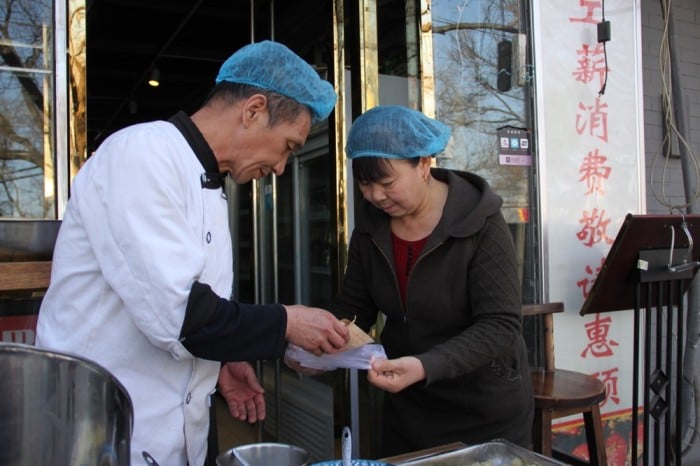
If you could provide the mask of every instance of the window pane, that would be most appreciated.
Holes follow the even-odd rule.
[[[403,105],[418,109],[420,105],[420,84],[418,75],[419,63],[418,40],[418,27],[419,14],[416,0],[386,0],[377,4],[378,59],[379,83],[379,103],[383,105]]]
[[[536,230],[538,214],[533,170],[535,157],[530,146],[532,123],[530,101],[531,86],[530,71],[525,53],[528,25],[525,20],[527,2],[522,0],[487,0],[476,2],[461,0],[433,0],[432,4],[433,54],[435,81],[435,109],[437,118],[451,126],[453,136],[445,152],[437,160],[438,165],[445,168],[469,171],[484,177],[504,201],[502,211],[511,228],[517,249],[523,287],[522,293],[525,303],[537,300],[538,250]]]
[[[31,218],[54,218],[55,207],[54,184],[54,163],[53,136],[54,102],[53,76],[54,62],[53,51],[54,33],[52,21],[53,4],[51,0],[0,0],[0,194],[0,217]]]

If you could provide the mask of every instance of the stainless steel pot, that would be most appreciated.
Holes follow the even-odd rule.
[[[48,351],[27,345],[0,343],[0,464],[71,466],[128,466],[130,462],[130,440],[133,427],[133,410],[131,400],[126,390],[112,374],[94,362],[71,355]]]
[[[257,443],[240,446],[233,448],[218,456],[216,460],[217,466],[305,466],[309,464],[309,453],[304,449],[297,446],[279,443]]]

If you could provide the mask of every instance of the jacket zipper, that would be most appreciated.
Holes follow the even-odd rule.
[[[392,272],[392,276],[397,293],[400,295],[400,290],[398,285],[398,281],[396,277],[396,272],[393,267],[392,263],[382,249],[377,243],[373,237],[372,241],[380,252],[387,262]],[[410,279],[412,275],[415,268],[422,259],[443,244],[442,240],[434,246],[428,250],[424,250],[414,264],[409,275],[407,283]],[[407,317],[406,306],[402,301],[403,317],[403,324],[407,323],[408,318]],[[399,299],[401,302],[401,298],[399,295]]]

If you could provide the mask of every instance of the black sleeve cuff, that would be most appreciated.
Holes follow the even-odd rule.
[[[285,336],[286,332],[287,315],[283,306],[279,304],[263,305],[245,304],[227,300],[216,295],[207,284],[195,282],[190,292],[180,338],[186,349],[195,356],[206,359],[226,362],[233,361],[246,361],[278,358],[283,356],[286,346]]]

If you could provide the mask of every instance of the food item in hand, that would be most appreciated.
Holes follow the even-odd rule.
[[[354,322],[347,319],[341,319],[341,322],[348,327],[350,334],[350,338],[342,350],[348,350],[356,348],[364,345],[370,343],[374,343],[374,341],[371,336],[370,336],[357,326]]]

